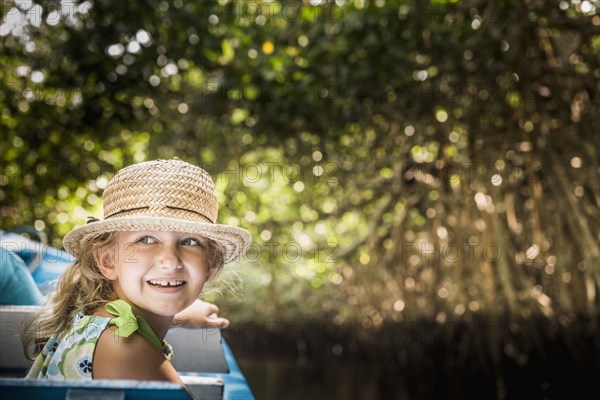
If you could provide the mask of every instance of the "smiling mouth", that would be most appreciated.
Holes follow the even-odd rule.
[[[162,287],[177,287],[182,286],[187,283],[185,282],[187,281],[179,280],[149,280],[146,282],[153,286]]]

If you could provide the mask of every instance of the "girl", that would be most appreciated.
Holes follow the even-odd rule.
[[[61,276],[50,306],[38,316],[24,341],[25,349],[33,348],[34,363],[26,377],[45,379],[123,379],[164,380],[182,383],[170,360],[174,352],[164,338],[176,315],[196,301],[207,281],[214,280],[224,263],[233,261],[245,253],[251,241],[250,234],[243,229],[216,223],[218,208],[214,184],[206,171],[176,158],[139,163],[120,170],[108,184],[103,195],[104,220],[93,220],[67,234],[63,242],[65,249],[77,259]]]

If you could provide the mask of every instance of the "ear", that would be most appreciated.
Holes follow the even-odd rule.
[[[113,263],[112,264],[111,252],[109,248],[104,247],[102,248],[95,248],[93,251],[93,255],[96,263],[99,269],[103,276],[112,281],[117,280],[117,273]]]

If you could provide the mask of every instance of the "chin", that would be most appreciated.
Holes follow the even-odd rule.
[[[158,307],[155,309],[154,313],[161,316],[168,317],[172,317],[186,308],[188,307],[183,304],[180,306]]]

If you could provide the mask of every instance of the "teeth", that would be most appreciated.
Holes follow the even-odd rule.
[[[164,287],[171,287],[180,286],[184,284],[184,281],[180,280],[171,281],[163,280],[149,280],[148,282],[152,285]]]

